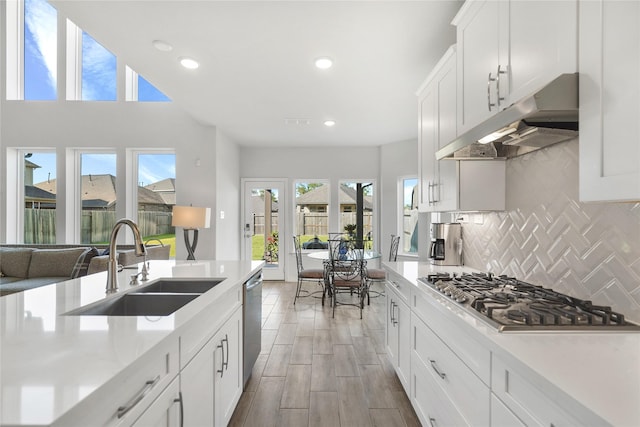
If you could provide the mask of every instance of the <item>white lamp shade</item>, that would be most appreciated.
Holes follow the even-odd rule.
[[[181,227],[187,229],[191,229],[210,228],[211,208],[184,206],[174,206],[172,213],[172,226]]]

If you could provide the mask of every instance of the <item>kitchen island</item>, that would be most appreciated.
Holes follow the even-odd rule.
[[[160,278],[193,279],[219,278],[223,281],[172,314],[165,316],[72,316],[65,313],[105,299],[106,272],[96,274],[7,296],[0,298],[0,381],[1,393],[0,422],[1,426],[38,425],[133,425],[151,404],[160,400],[167,390],[179,396],[180,385],[178,373],[188,368],[227,320],[234,316],[238,319],[232,330],[241,333],[242,284],[262,268],[263,261],[164,261],[154,260],[150,262],[149,281],[130,286],[130,276],[140,270],[125,269],[118,274],[119,293],[108,298],[133,291]],[[227,360],[231,350],[239,348],[240,378],[242,383],[242,344],[227,342]],[[182,410],[188,407],[187,402],[179,401]],[[168,412],[162,408],[158,413],[162,416]]]
[[[624,331],[596,332],[592,331],[500,332],[493,326],[471,314],[460,305],[417,279],[438,272],[462,273],[475,271],[465,267],[439,267],[417,262],[385,263],[390,279],[387,296],[395,305],[391,313],[398,313],[396,307],[402,304],[399,289],[407,296],[406,303],[410,311],[410,345],[404,350],[409,362],[397,365],[410,381],[407,388],[410,399],[423,424],[436,423],[441,415],[441,424],[480,425],[608,425],[635,427],[640,424],[640,333]],[[401,316],[388,325],[403,324]],[[448,409],[438,413],[439,407]],[[446,420],[453,412],[457,415]]]

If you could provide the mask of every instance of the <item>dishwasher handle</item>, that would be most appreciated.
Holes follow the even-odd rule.
[[[245,283],[245,287],[247,291],[249,291],[258,286],[262,285],[262,272],[259,272],[253,276]]]

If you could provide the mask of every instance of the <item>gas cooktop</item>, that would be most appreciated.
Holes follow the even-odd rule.
[[[591,301],[578,299],[555,291],[505,276],[495,276],[489,273],[458,274],[438,273],[418,279],[456,302],[466,307],[480,318],[495,327],[501,332],[518,331],[522,332],[527,331],[640,331],[640,326],[625,320],[624,315],[613,311],[611,307],[594,305]]]

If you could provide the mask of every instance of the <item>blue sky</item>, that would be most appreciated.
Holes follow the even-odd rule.
[[[57,11],[44,0],[25,0],[25,100],[56,100],[57,73]],[[116,100],[116,57],[88,34],[83,32],[82,49],[82,100]],[[145,185],[167,178],[175,178],[175,154],[146,154],[139,157],[139,180]],[[92,154],[84,154],[82,158],[82,174],[109,174],[116,175],[116,155]],[[56,177],[55,153],[34,153],[29,160],[41,167],[34,171],[34,184]],[[140,75],[138,80],[140,101],[171,101],[166,96]]]

